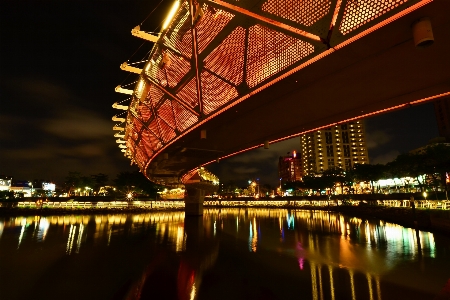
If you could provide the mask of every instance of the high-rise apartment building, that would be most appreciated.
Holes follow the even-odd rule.
[[[436,117],[438,127],[439,135],[446,138],[446,142],[450,142],[450,98],[445,98],[447,99],[437,100],[434,102],[434,106]]]
[[[279,157],[279,161],[278,166],[279,177],[282,182],[286,182],[301,181],[303,174],[302,166],[301,155],[298,155],[294,150],[292,154],[289,153],[287,156]]]
[[[358,120],[334,126],[324,129],[302,135],[300,138],[301,153],[304,175],[321,173],[331,167],[339,167],[349,171],[356,163],[365,164],[369,163],[368,153],[366,145],[366,140],[365,129],[363,120]]]

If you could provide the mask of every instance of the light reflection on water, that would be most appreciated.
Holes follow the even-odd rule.
[[[12,274],[11,278],[0,283],[1,290],[8,292],[12,299],[19,299],[28,293],[26,287],[23,295],[17,295],[8,287],[17,285],[14,273],[17,267],[30,267],[22,264],[26,256],[26,265],[34,262],[29,255],[33,255],[43,263],[33,269],[39,279],[39,272],[52,266],[52,259],[67,257],[69,263],[76,259],[77,267],[89,270],[95,266],[106,279],[113,275],[101,268],[105,264],[116,265],[118,261],[104,261],[109,253],[121,253],[121,258],[142,261],[131,265],[129,269],[136,269],[133,279],[123,277],[115,278],[116,282],[133,281],[126,293],[120,294],[115,285],[106,282],[96,288],[95,292],[87,287],[83,299],[94,298],[110,299],[109,295],[116,299],[144,299],[166,284],[175,282],[177,293],[171,295],[162,293],[166,299],[211,299],[211,295],[218,299],[226,299],[227,292],[241,300],[239,287],[233,288],[234,282],[219,298],[217,291],[224,286],[210,281],[224,272],[228,275],[222,281],[243,277],[246,288],[253,283],[246,277],[247,272],[256,272],[251,276],[259,276],[260,271],[269,269],[280,278],[263,278],[260,289],[269,288],[278,297],[300,291],[308,299],[393,299],[392,286],[419,299],[424,295],[435,295],[446,282],[446,271],[450,266],[450,239],[440,236],[440,252],[433,233],[415,230],[383,221],[346,217],[339,214],[320,211],[273,209],[207,209],[200,223],[185,224],[184,212],[160,212],[131,215],[122,214],[73,216],[25,217],[0,218],[0,262],[0,268]],[[157,267],[172,271],[177,279],[157,283]],[[243,260],[246,265],[248,257],[249,271],[235,271],[230,261]],[[56,300],[58,296],[58,280],[51,289],[41,291],[42,295]],[[292,291],[279,290],[276,280],[301,283],[292,285]],[[171,253],[175,256],[170,259],[153,259],[159,251],[151,244],[164,248],[164,258]],[[71,277],[70,270],[58,270],[64,277]],[[96,255],[96,262],[91,266],[90,255]],[[141,250],[148,254],[140,256],[134,254]],[[140,291],[134,296],[130,296],[131,291]],[[179,267],[172,266],[175,258]],[[293,273],[293,265],[299,273]],[[34,285],[31,281],[29,291]],[[42,254],[38,249],[45,249]]]

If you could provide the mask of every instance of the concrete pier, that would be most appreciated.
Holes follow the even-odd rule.
[[[199,216],[203,215],[203,204],[205,195],[217,191],[218,186],[208,182],[197,182],[185,184],[185,191],[186,189],[185,198],[185,212],[186,216]]]

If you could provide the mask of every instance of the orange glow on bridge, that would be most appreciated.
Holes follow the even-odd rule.
[[[371,1],[321,0],[294,1],[278,0],[265,0],[256,5],[249,5],[249,1],[207,0],[201,2],[191,1],[180,1],[170,21],[160,34],[137,81],[128,110],[128,114],[124,126],[117,124],[116,128],[124,128],[125,155],[138,165],[144,174],[155,157],[184,136],[231,108],[314,63],[336,52],[358,39],[431,2],[431,0],[375,0]],[[343,122],[365,117],[450,95],[446,93],[389,108],[363,114]],[[263,146],[258,144],[221,157],[221,159]],[[303,134],[308,130],[269,142],[274,143]],[[320,129],[334,124],[312,129]]]

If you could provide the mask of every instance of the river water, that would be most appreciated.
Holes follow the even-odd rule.
[[[158,212],[133,214],[27,217],[0,218],[0,299],[252,299],[374,299],[433,299],[443,289],[450,277],[450,238],[439,234],[415,230],[379,220],[368,220],[320,211],[273,209],[205,209],[205,216],[185,218],[183,212]]]

